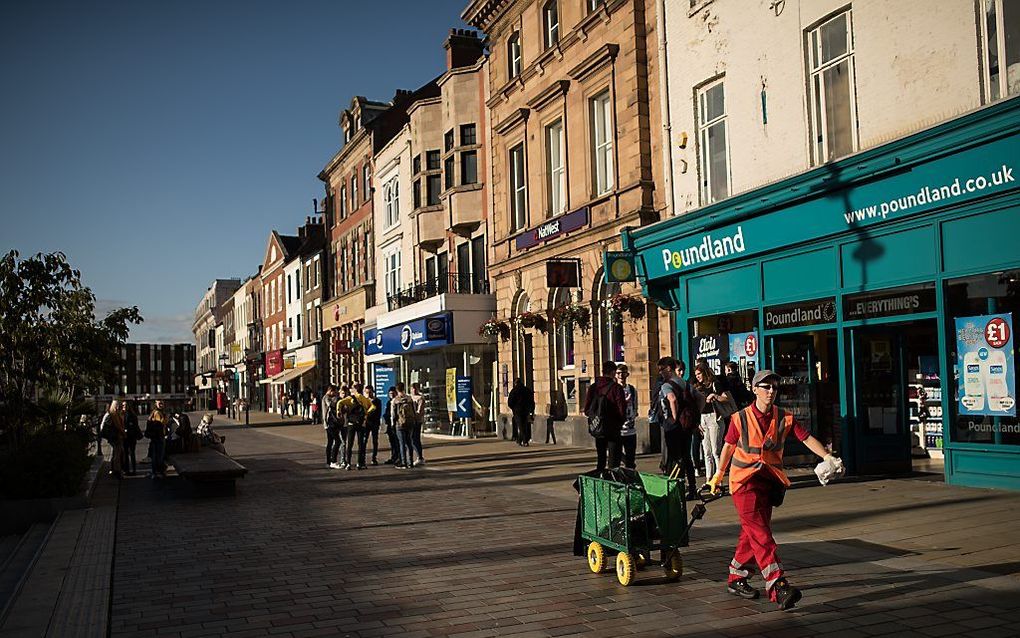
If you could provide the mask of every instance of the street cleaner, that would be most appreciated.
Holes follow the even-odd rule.
[[[786,411],[774,405],[781,379],[778,374],[768,369],[759,371],[753,376],[752,385],[755,401],[731,417],[721,456],[719,469],[707,484],[713,494],[718,493],[725,472],[732,462],[729,478],[730,491],[741,523],[741,531],[733,558],[729,566],[727,592],[748,599],[756,599],[760,592],[748,583],[750,568],[756,562],[764,580],[769,599],[785,610],[792,608],[802,597],[801,591],[789,583],[784,574],[771,528],[773,507],[781,505],[790,482],[783,468],[784,441],[792,434],[810,450],[832,466],[842,467],[841,461],[835,457]]]

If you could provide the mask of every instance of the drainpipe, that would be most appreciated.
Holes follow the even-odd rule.
[[[658,39],[660,98],[660,106],[662,122],[662,141],[664,170],[663,177],[663,184],[666,196],[667,217],[675,214],[675,200],[672,181],[672,162],[671,131],[669,99],[669,85],[667,53],[666,22],[665,18],[666,6],[666,0],[658,0],[658,8],[656,16]]]

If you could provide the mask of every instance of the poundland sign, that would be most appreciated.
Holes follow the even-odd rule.
[[[732,235],[718,235],[707,234],[701,237],[697,243],[677,250],[666,248],[662,250],[663,263],[667,273],[671,270],[679,270],[685,266],[707,263],[736,254],[743,253],[745,248],[743,228],[739,225]]]
[[[747,218],[738,223],[677,237],[677,230],[685,225],[681,217],[635,231],[633,236],[642,278],[652,280],[770,252],[860,229],[962,203],[993,194],[1001,194],[1020,187],[1020,135],[1014,134],[970,147],[966,150],[931,160],[890,176],[819,195]]]

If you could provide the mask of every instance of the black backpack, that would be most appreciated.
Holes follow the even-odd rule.
[[[352,405],[347,414],[347,422],[349,426],[356,427],[360,427],[364,424],[366,415],[365,408],[357,398],[355,398]]]
[[[588,430],[592,437],[601,438],[607,436],[609,428],[609,423],[612,418],[614,407],[608,397],[608,392],[603,393],[598,393],[591,404],[588,416]]]
[[[659,422],[666,431],[672,431],[665,424],[670,417],[682,430],[690,430],[700,426],[700,418],[695,408],[696,403],[692,394],[688,383],[680,384],[670,380],[666,382],[672,387],[677,400],[679,415],[672,415],[668,414],[668,404],[663,405],[664,401],[656,400],[662,417]]]

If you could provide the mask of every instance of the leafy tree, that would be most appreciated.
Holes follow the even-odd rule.
[[[136,307],[115,309],[100,321],[95,319],[95,297],[90,289],[82,284],[80,272],[71,267],[62,253],[39,254],[22,260],[17,251],[10,251],[0,259],[0,431],[6,434],[10,447],[15,448],[34,427],[54,429],[64,422],[72,405],[79,404],[87,391],[99,391],[105,383],[113,381],[114,367],[119,357],[119,348],[128,338],[131,325],[143,321]]]

